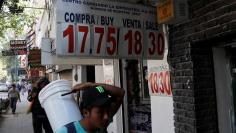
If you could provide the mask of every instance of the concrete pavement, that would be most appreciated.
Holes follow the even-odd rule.
[[[33,133],[32,121],[32,117],[31,114],[26,114],[26,110],[28,103],[26,97],[27,99],[27,94],[26,92],[23,96],[21,93],[21,102],[19,102],[17,103],[16,114],[12,115],[10,107],[9,110],[5,113],[1,114],[0,119],[0,133]]]

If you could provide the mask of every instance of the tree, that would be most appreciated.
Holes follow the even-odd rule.
[[[35,20],[37,17],[43,11],[32,9],[25,9],[26,6],[31,4],[30,3],[29,1],[17,0],[7,0],[4,4],[1,11],[0,18],[0,39],[6,38],[6,31],[10,29],[13,31],[15,37],[18,37],[23,35],[26,34],[25,29],[30,27],[34,24]]]
[[[37,18],[38,17],[39,17],[42,12],[42,10],[37,10],[30,8],[23,8],[32,5],[35,7],[37,7],[37,5],[33,5],[34,3],[24,0],[5,0],[2,6],[0,6],[0,49],[3,50],[9,49],[9,44],[10,40],[25,39],[27,35],[27,33],[34,24]],[[7,72],[1,69],[2,68],[9,68],[14,67],[15,63],[15,57],[13,56],[0,56],[0,61],[2,65],[0,65],[0,73],[5,73]],[[0,80],[6,78],[3,76],[7,76],[5,74],[1,74],[0,76]]]

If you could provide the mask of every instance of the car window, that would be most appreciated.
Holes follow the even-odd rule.
[[[6,85],[7,84],[0,84],[0,91],[7,91],[8,89]]]

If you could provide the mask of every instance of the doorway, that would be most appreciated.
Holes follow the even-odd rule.
[[[125,133],[152,133],[151,128],[152,130],[151,123],[151,110],[150,97],[148,88],[147,71],[147,61],[143,60],[123,60],[122,63],[123,68],[122,71],[123,79],[122,77],[123,82],[123,86],[126,91],[126,94],[124,102],[124,115],[123,119],[124,121]]]
[[[216,94],[217,103],[218,121],[219,133],[235,133],[236,129],[235,120],[236,94],[236,52],[235,54],[236,48],[229,46],[225,47],[219,48],[213,48],[213,52],[214,66],[215,74]]]

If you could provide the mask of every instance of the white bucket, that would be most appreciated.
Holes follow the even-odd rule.
[[[49,84],[42,89],[39,94],[39,100],[43,108],[44,108],[50,123],[54,132],[63,126],[69,123],[80,120],[82,117],[79,109],[72,94],[67,95],[65,96],[61,96],[61,94],[71,91],[71,89],[70,82],[66,80],[58,80],[54,81]]]

